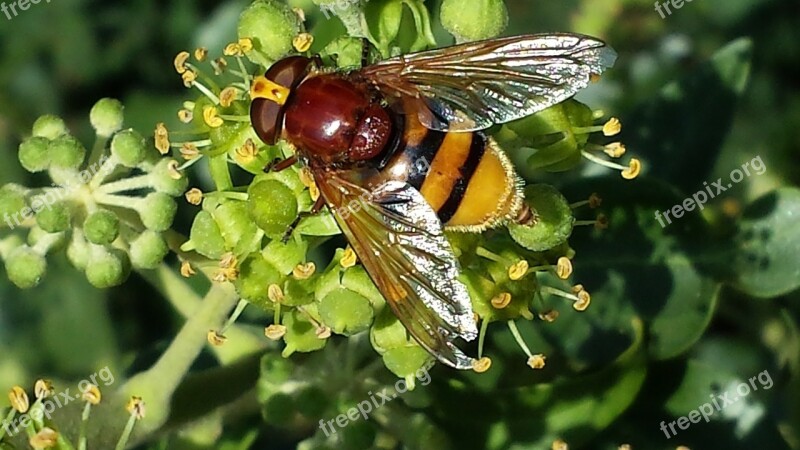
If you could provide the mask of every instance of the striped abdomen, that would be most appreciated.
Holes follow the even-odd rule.
[[[496,226],[516,216],[522,206],[522,195],[517,177],[508,158],[491,138],[481,132],[443,132],[426,129],[420,122],[416,113],[407,111],[403,116],[403,132],[398,141],[398,146],[382,170],[383,177],[407,182],[419,190],[437,213],[443,224],[448,228],[459,231],[479,231]]]

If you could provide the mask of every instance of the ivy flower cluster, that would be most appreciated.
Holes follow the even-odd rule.
[[[31,133],[19,146],[18,159],[22,166],[31,173],[45,173],[53,181],[49,187],[31,188],[11,183],[0,187],[0,217],[10,218],[0,225],[12,231],[0,240],[0,253],[10,280],[21,288],[30,288],[39,284],[46,274],[48,255],[64,249],[70,262],[82,272],[95,287],[104,288],[118,285],[126,280],[131,268],[146,269],[157,267],[168,253],[168,245],[162,233],[170,229],[177,207],[174,197],[182,195],[188,182],[179,171],[175,160],[164,158],[147,145],[144,137],[137,131],[123,128],[123,106],[118,100],[102,99],[90,111],[90,121],[97,136],[91,152],[69,131],[62,119],[49,115],[41,117],[34,123]]]
[[[217,59],[210,59],[208,48],[180,52],[173,64],[185,85],[197,94],[177,114],[187,126],[190,139],[177,142],[163,125],[158,125],[154,135],[157,149],[183,159],[179,172],[206,160],[216,188],[206,193],[195,187],[186,192],[186,201],[200,208],[183,251],[196,252],[212,262],[202,264],[216,283],[233,283],[242,299],[271,313],[274,321],[263,330],[267,338],[284,342],[284,356],[323,349],[332,335],[352,336],[369,330],[374,350],[381,354],[387,367],[400,377],[409,377],[429,360],[429,355],[407,336],[349,247],[339,248],[323,267],[317,268],[319,244],[340,233],[329,211],[304,219],[287,244],[280,239],[299,213],[308,212],[320,193],[307,169],[295,167],[279,172],[263,173],[263,168],[275,159],[289,157],[295,151],[287,144],[263,145],[250,125],[248,112],[253,79],[250,73],[262,73],[276,60],[292,53],[307,53],[314,39],[305,29],[303,12],[276,1],[255,1],[240,17],[237,41],[228,44]],[[490,323],[504,321],[518,342],[530,368],[542,369],[546,357],[530,350],[516,329],[515,319],[554,321],[558,314],[547,299],[558,298],[568,300],[577,312],[587,309],[592,297],[582,285],[570,283],[573,253],[566,241],[576,225],[607,226],[602,214],[591,220],[576,220],[574,210],[586,206],[594,209],[602,202],[597,195],[571,204],[555,188],[545,185],[529,185],[525,194],[540,216],[535,226],[510,225],[507,231],[488,232],[483,235],[450,234],[449,238],[462,264],[462,277],[470,292],[477,319],[481,325],[481,343]],[[503,127],[497,137],[509,153],[520,147],[537,150],[527,162],[534,169],[556,172],[572,169],[585,159],[619,171],[625,179],[636,178],[642,167],[634,158],[625,166],[610,161],[625,155],[625,146],[619,142],[595,143],[591,136],[614,137],[622,130],[617,118],[595,123],[604,115],[572,99],[525,119]],[[319,53],[342,69],[353,65],[361,56],[360,36],[366,37],[380,52],[396,53],[393,41],[398,34],[374,36],[364,27],[328,44]],[[427,9],[421,5],[411,11],[420,16],[418,35],[429,36]],[[234,185],[231,170],[235,166],[254,175],[248,185]],[[492,364],[481,348],[475,370],[482,373]],[[212,330],[208,339],[219,346],[225,342],[224,330]],[[444,24],[454,30],[470,19],[454,17]],[[196,272],[193,263],[185,261],[181,272],[188,277]],[[495,36],[505,26],[487,27],[484,38]],[[478,39],[475,31],[460,35]],[[396,18],[387,12],[386,22],[391,23]],[[347,7],[358,11],[358,1]]]
[[[34,389],[35,400],[32,404],[24,387],[15,386],[7,392],[10,406],[0,429],[0,440],[20,432],[24,431],[30,448],[37,450],[56,448],[87,450],[87,428],[93,408],[101,403],[103,396],[98,386],[86,382],[76,400],[83,402],[79,431],[76,443],[73,445],[51,420],[53,401],[60,405],[60,400],[56,394],[55,387],[50,380],[40,379],[35,382]],[[115,449],[126,449],[136,423],[145,417],[145,404],[140,397],[131,397],[124,407],[128,414],[128,419],[117,441]],[[67,397],[66,403],[73,399],[61,392],[58,396]]]
[[[176,114],[185,127],[172,131],[159,122],[149,143],[139,132],[123,128],[122,104],[107,98],[97,103],[89,115],[97,137],[90,155],[59,118],[45,115],[34,124],[31,136],[20,145],[19,160],[29,172],[46,172],[57,186],[70,185],[40,209],[32,203],[56,187],[35,189],[12,184],[0,188],[0,216],[32,211],[0,244],[0,253],[12,282],[21,287],[35,287],[45,275],[47,255],[64,247],[70,260],[96,287],[111,287],[124,281],[131,268],[142,270],[158,268],[171,248],[181,254],[181,275],[191,278],[200,270],[216,283],[231,283],[243,301],[227,323],[232,324],[248,303],[257,306],[273,317],[264,330],[265,338],[284,342],[283,355],[321,350],[334,335],[352,336],[369,331],[372,345],[388,368],[399,377],[409,378],[428,362],[431,357],[408,336],[349,247],[342,246],[331,255],[320,251],[320,245],[341,233],[329,211],[304,219],[286,244],[280,238],[299,214],[309,211],[320,193],[307,169],[297,167],[265,174],[263,168],[276,159],[294,155],[290,144],[263,145],[250,124],[249,112],[254,73],[262,73],[275,61],[289,54],[309,54],[315,37],[306,31],[304,12],[273,0],[256,0],[240,16],[237,39],[224,47],[216,58],[206,47],[178,53],[172,65],[183,83],[193,94]],[[535,225],[514,225],[481,234],[448,234],[462,268],[462,279],[469,291],[481,332],[475,371],[486,372],[492,364],[482,345],[490,323],[503,322],[518,343],[527,365],[536,370],[545,367],[546,356],[529,349],[517,329],[515,320],[555,321],[559,313],[552,301],[565,300],[579,313],[588,307],[592,297],[582,285],[571,281],[574,253],[567,241],[576,226],[587,225],[602,229],[608,224],[603,215],[581,221],[575,216],[600,205],[599,195],[571,203],[553,186],[532,183],[525,188],[526,199],[539,215]],[[599,122],[604,114],[572,99],[500,128],[494,136],[508,153],[533,150],[525,164],[532,169],[551,172],[571,170],[585,160],[619,171],[624,179],[636,178],[642,166],[635,158],[624,165],[613,162],[627,152],[622,142],[601,142],[619,134],[622,126],[616,118]],[[342,69],[359,64],[363,37],[383,56],[434,46],[428,9],[418,0],[403,1],[414,17],[416,39],[407,47],[400,45],[402,8],[383,11],[381,33],[371,33],[359,1],[336,9],[349,34],[335,39],[319,51],[323,60]],[[443,25],[460,41],[490,38],[502,32],[508,19],[503,1],[477,2],[465,10],[462,2],[442,2]],[[188,239],[177,239],[170,230],[180,196],[197,208]],[[213,190],[189,187],[186,173],[201,161],[206,164],[214,184]],[[225,345],[224,328],[208,332],[213,345]],[[247,184],[235,183],[234,173],[243,171],[252,174]],[[452,5],[463,5],[456,15]],[[28,229],[27,241],[19,235]]]

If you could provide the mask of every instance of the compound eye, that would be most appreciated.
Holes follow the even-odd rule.
[[[251,104],[250,113],[251,123],[260,139],[266,144],[271,145],[275,145],[282,131],[283,111],[283,106],[273,102],[264,98],[254,98]]]
[[[277,62],[270,67],[264,76],[269,82],[274,83],[272,92],[277,95],[253,95],[250,111],[251,122],[257,134],[263,142],[269,145],[275,145],[283,132],[284,104],[293,89],[297,87],[307,75],[311,64],[311,59],[301,56],[290,56]]]
[[[266,71],[265,77],[279,85],[283,86],[290,89],[294,89],[305,77],[308,73],[311,63],[311,59],[303,56],[291,56],[278,61]]]

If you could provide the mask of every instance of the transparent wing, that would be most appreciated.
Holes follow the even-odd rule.
[[[613,65],[618,55],[601,40],[577,34],[558,33],[519,36],[482,41],[392,58],[364,68],[360,73],[388,97],[410,96],[422,99],[433,114],[420,115],[424,125],[432,129],[446,131],[473,131],[525,117],[569,98],[588,85],[592,77],[600,74]]]
[[[315,172],[316,181],[337,222],[362,263],[396,315],[417,342],[443,363],[459,369],[472,369],[472,360],[452,343],[458,337],[471,341],[478,335],[470,300],[465,286],[457,280],[459,270],[457,261],[448,242],[443,234],[443,227],[435,212],[420,193],[408,184],[395,181],[388,181],[368,190],[362,187],[367,172],[349,171],[319,170]]]

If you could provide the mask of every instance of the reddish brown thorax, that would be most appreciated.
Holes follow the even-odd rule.
[[[325,74],[312,77],[301,83],[293,92],[286,106],[285,123],[285,138],[294,144],[311,159],[320,159],[327,162],[340,162],[368,160],[379,154],[387,144],[391,133],[391,121],[387,112],[377,103],[373,103],[365,87],[360,86],[346,78],[336,74]]]
[[[278,105],[262,98],[255,99],[251,108],[252,122],[262,140],[269,144],[274,144],[278,137],[282,137],[296,146],[300,154],[312,162],[325,163],[345,163],[369,160],[379,155],[389,143],[392,133],[392,121],[387,111],[369,91],[367,84],[346,74],[306,74],[305,68],[312,61],[306,58],[294,56],[277,62],[267,71],[266,78],[292,90],[284,105]]]

